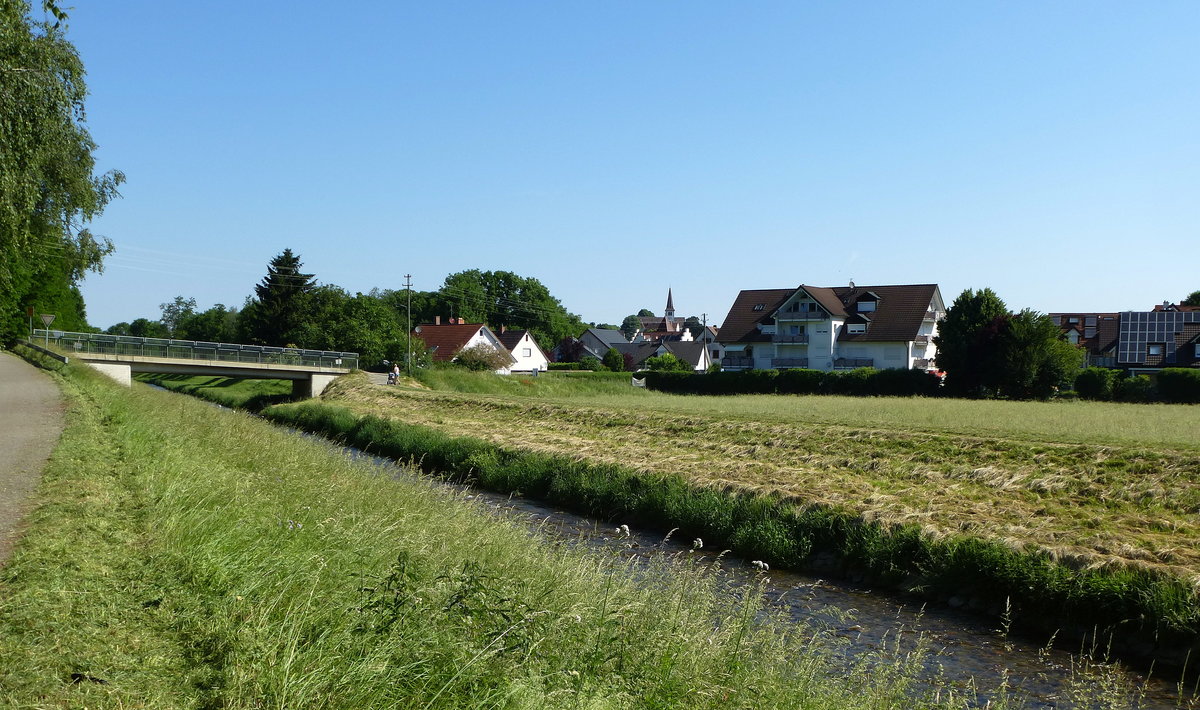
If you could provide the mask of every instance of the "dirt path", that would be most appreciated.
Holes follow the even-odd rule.
[[[31,505],[31,499],[45,464],[62,431],[64,406],[61,393],[50,378],[33,366],[11,353],[0,351],[0,565],[6,562],[17,539],[20,521]]]

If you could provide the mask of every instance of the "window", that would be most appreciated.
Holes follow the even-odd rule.
[[[1151,357],[1159,356],[1163,356],[1164,346],[1161,344],[1148,344],[1147,349],[1147,355]]]
[[[874,312],[876,309],[876,302],[872,300],[863,300],[858,302],[857,307],[858,312],[866,313],[867,312]]]
[[[1079,318],[1077,317],[1072,316],[1067,318],[1067,323],[1070,324],[1078,324],[1079,322]]]
[[[522,356],[525,357],[531,357],[532,353],[532,352],[531,348],[523,348],[522,351]]]
[[[765,304],[761,303],[758,303],[753,306],[752,310],[758,312],[756,311],[761,311],[765,309]]]
[[[793,335],[798,335],[799,333],[799,327],[795,325],[791,325],[790,328],[790,334]]]
[[[866,332],[866,325],[859,323],[852,323],[847,325],[847,332],[851,334],[862,334]]]

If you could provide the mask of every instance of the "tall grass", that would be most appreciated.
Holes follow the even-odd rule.
[[[292,399],[292,381],[273,379],[246,379],[215,376],[174,374],[142,373],[134,376],[136,380],[178,392],[194,395],[227,407],[257,411],[266,406]]]
[[[336,437],[361,448],[419,465],[429,471],[504,492],[516,492],[562,505],[584,514],[680,530],[730,548],[745,556],[796,569],[815,566],[844,575],[854,571],[872,582],[927,597],[970,599],[981,608],[1003,609],[1007,601],[1014,603],[1019,627],[1077,637],[1099,631],[1114,636],[1125,654],[1135,655],[1132,643],[1159,642],[1167,649],[1150,647],[1170,660],[1182,648],[1200,648],[1200,608],[1193,588],[1179,579],[1140,569],[1072,569],[1042,553],[1018,551],[999,542],[969,537],[933,537],[915,525],[888,525],[867,521],[843,509],[814,505],[801,507],[772,496],[756,496],[697,485],[677,476],[653,474],[561,455],[510,449],[470,437],[452,437],[440,432],[313,401],[269,408],[263,414],[275,421]]]
[[[71,402],[68,428],[48,467],[24,540],[0,575],[0,703],[7,707],[303,708],[863,708],[960,707],[973,699],[944,694],[936,701],[913,689],[919,658],[882,652],[846,670],[812,649],[812,629],[771,623],[758,590],[747,588],[732,602],[712,592],[717,580],[702,568],[673,563],[637,580],[621,573],[622,561],[544,545],[530,533],[418,480],[402,478],[249,417],[142,387],[126,390],[71,365],[61,383]]]

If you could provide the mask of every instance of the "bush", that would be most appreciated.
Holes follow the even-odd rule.
[[[856,370],[827,372],[804,369],[725,371],[699,375],[664,371],[646,373],[647,388],[671,393],[706,395],[773,394],[814,394],[819,393],[864,396],[933,396],[938,394],[941,381],[936,375],[920,370],[876,370],[872,368],[861,368]]]
[[[580,363],[574,362],[553,362],[547,364],[547,369],[553,371],[557,370],[562,371],[576,371],[581,369]]]
[[[1167,402],[1188,403],[1200,403],[1200,370],[1180,368],[1166,368],[1158,373],[1157,386],[1159,397]]]
[[[494,371],[508,368],[514,362],[508,353],[481,343],[476,345],[460,350],[454,359],[454,363],[469,370],[478,371]]]
[[[602,363],[607,369],[616,372],[624,371],[626,362],[622,353],[615,348],[609,348],[604,357]]]
[[[584,356],[579,363],[579,369],[595,371],[602,371],[606,369],[599,359],[592,356]]]
[[[651,357],[646,360],[646,365],[649,370],[653,371],[692,372],[692,367],[688,364],[671,353],[664,353],[662,355]]]
[[[1089,367],[1078,374],[1075,380],[1074,389],[1081,398],[1091,400],[1112,400],[1119,371],[1100,367]]]
[[[1116,400],[1127,402],[1148,402],[1154,400],[1155,389],[1153,383],[1147,375],[1138,375],[1119,380],[1113,396]]]

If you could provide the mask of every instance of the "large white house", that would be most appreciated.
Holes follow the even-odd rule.
[[[937,284],[869,286],[855,286],[852,281],[848,287],[816,287],[802,285],[796,288],[741,290],[719,331],[723,369],[772,369],[805,368],[825,371],[863,367],[935,370],[935,347],[932,340],[945,307]]]
[[[443,325],[440,317],[435,317],[435,324],[424,324],[414,329],[413,336],[422,340],[428,349],[433,360],[443,362],[453,361],[463,349],[482,346],[494,349],[513,359],[509,350],[493,331],[484,324],[468,324],[462,319],[451,318],[449,323]],[[494,371],[498,374],[509,374],[511,365]]]

